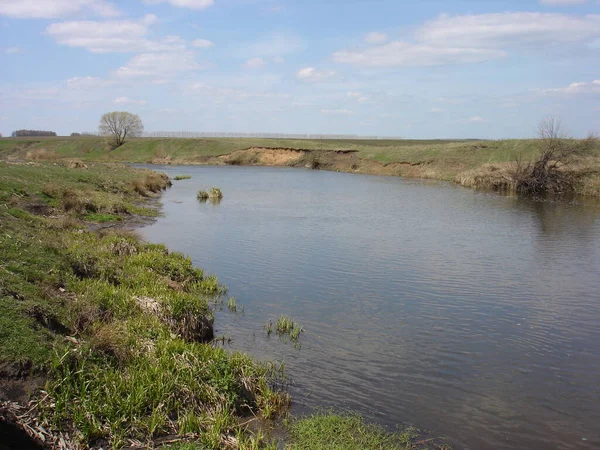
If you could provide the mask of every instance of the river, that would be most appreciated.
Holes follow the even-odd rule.
[[[191,180],[178,181],[162,196],[164,217],[140,231],[144,238],[190,255],[196,265],[217,276],[237,299],[238,313],[223,310],[216,314],[216,335],[233,338],[229,348],[245,351],[259,359],[283,360],[294,385],[290,387],[296,413],[303,413],[320,406],[354,410],[389,428],[405,422],[431,431],[434,436],[447,436],[457,449],[591,449],[600,447],[600,205],[596,202],[541,202],[479,192],[444,183],[286,168],[219,166],[145,166],[174,175],[191,174]],[[298,346],[265,332],[265,322],[286,313],[305,328]],[[217,185],[225,194],[220,204],[198,203],[195,192]]]

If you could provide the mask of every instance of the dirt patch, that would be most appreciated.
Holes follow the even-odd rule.
[[[34,392],[44,385],[46,378],[40,373],[32,371],[31,365],[27,364],[7,363],[0,363],[0,401],[10,401],[22,403],[26,403]]]
[[[49,216],[53,214],[53,209],[46,203],[39,201],[34,201],[30,203],[26,203],[23,207],[25,210],[35,215],[44,216]]]

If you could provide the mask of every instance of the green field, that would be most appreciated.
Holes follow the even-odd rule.
[[[361,158],[385,164],[400,162],[418,163],[445,162],[471,167],[490,162],[505,162],[512,161],[519,155],[529,158],[536,153],[536,140],[475,141],[471,140],[310,140],[243,138],[221,138],[191,139],[169,138],[138,138],[130,140],[117,149],[109,151],[103,138],[94,137],[58,138],[5,138],[0,140],[0,157],[23,156],[29,151],[45,149],[61,158],[79,158],[85,160],[107,161],[150,162],[155,158],[169,157],[178,162],[197,162],[207,157],[224,155],[236,151],[254,147],[299,149],[328,151],[343,150],[355,150]]]
[[[311,168],[325,170],[431,179],[456,182],[467,187],[504,190],[518,159],[524,162],[535,160],[539,151],[540,141],[534,139],[524,140],[354,140],[318,140],[239,138],[207,138],[203,139],[169,138],[136,138],[111,151],[103,137],[55,137],[49,138],[0,138],[0,159],[13,160],[54,160],[67,159],[85,161],[169,164],[208,164],[273,165]],[[596,140],[585,153],[574,158],[562,170],[571,172],[576,180],[575,194],[600,196],[600,146]]]

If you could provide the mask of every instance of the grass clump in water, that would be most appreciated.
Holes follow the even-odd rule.
[[[292,422],[290,428],[292,443],[288,448],[292,450],[312,450],[317,449],[340,450],[379,450],[383,449],[390,450],[407,450],[415,448],[413,444],[417,434],[415,430],[411,428],[394,433],[386,432],[381,426],[366,423],[363,418],[357,415],[341,415],[330,413],[320,413],[312,416],[300,419]]]
[[[208,192],[204,190],[199,190],[197,194],[197,199],[201,201],[205,201],[209,199],[210,196]]]
[[[219,200],[223,198],[223,194],[221,190],[217,187],[212,187],[208,193],[210,198],[213,199]]]
[[[296,323],[290,318],[284,315],[281,315],[276,322],[275,329],[278,335],[289,335],[292,341],[297,342],[301,334],[304,330],[300,325]],[[270,335],[270,322],[266,332]]]
[[[190,179],[192,178],[191,175],[179,175],[174,177],[174,180],[178,181]]]
[[[237,312],[237,299],[234,297],[229,297],[227,306],[229,310],[233,312]]]

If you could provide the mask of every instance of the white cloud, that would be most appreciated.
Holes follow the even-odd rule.
[[[201,93],[203,97],[209,97],[217,102],[234,101],[259,100],[284,100],[289,101],[291,95],[265,91],[257,91],[233,88],[227,87],[227,88],[201,83],[193,83],[185,88],[186,93],[191,94]]]
[[[179,36],[168,36],[158,41],[152,41],[145,38],[149,27],[157,21],[156,16],[150,14],[137,21],[128,20],[110,21],[75,21],[55,23],[47,27],[46,32],[60,44],[72,47],[82,47],[93,53],[124,52],[150,52],[155,51],[160,52],[180,50],[185,48],[185,43]]]
[[[22,49],[18,47],[8,47],[10,48],[6,48],[4,52],[7,54],[17,54],[22,52]]]
[[[180,73],[204,69],[206,66],[196,63],[193,52],[187,50],[185,51],[162,53],[144,53],[137,55],[132,58],[123,66],[118,69],[115,73],[116,77],[123,78],[153,77],[162,81]]]
[[[183,8],[197,9],[199,10],[208,8],[214,4],[214,0],[144,0],[145,3],[150,4],[168,3],[173,6]]]
[[[558,6],[562,6],[575,5],[584,4],[588,2],[588,0],[539,0],[539,3],[543,5]]]
[[[244,55],[252,55],[262,57],[279,57],[299,51],[304,48],[304,43],[299,37],[293,34],[279,33],[273,33],[268,38],[250,44],[239,51]]]
[[[272,59],[272,60],[274,63],[279,64],[285,63],[285,58],[284,58],[280,56],[277,56]]]
[[[122,104],[127,105],[125,104],[136,105],[143,105],[147,103],[146,101],[142,100],[137,100],[131,99],[127,97],[117,97],[113,102],[113,103],[118,104]]]
[[[243,65],[246,68],[252,69],[256,69],[264,67],[266,63],[264,59],[258,57],[254,57],[247,60]]]
[[[325,115],[349,115],[353,114],[353,111],[348,109],[321,109],[321,113]]]
[[[568,86],[563,88],[543,89],[536,91],[545,94],[560,94],[567,95],[596,94],[600,94],[600,80],[595,80],[591,82],[576,82],[572,83]]]
[[[430,109],[430,112],[435,113],[439,113],[444,112],[444,110],[440,108],[435,107]]]
[[[474,116],[470,118],[469,121],[473,122],[477,122],[480,123],[485,122],[485,121],[482,117],[478,116]]]
[[[349,97],[355,99],[360,103],[363,103],[369,100],[369,98],[368,97],[363,95],[362,93],[354,91],[351,91],[347,93],[347,97]]]
[[[545,47],[559,43],[578,42],[600,36],[600,15],[577,16],[557,13],[509,12],[488,14],[455,16],[443,15],[432,21],[427,23],[416,32],[416,39],[427,44],[450,47],[500,48],[529,46]]]
[[[212,47],[215,45],[212,41],[205,39],[196,39],[191,42],[192,47],[204,49]]]
[[[48,100],[58,98],[60,91],[57,87],[43,87],[41,88],[37,88],[17,89],[12,92],[14,98],[28,100]]]
[[[370,67],[429,66],[444,64],[473,63],[502,58],[508,55],[508,50],[529,49],[543,49],[561,44],[583,44],[592,45],[600,36],[600,15],[590,15],[580,16],[552,13],[509,12],[488,14],[449,16],[443,15],[426,23],[415,32],[413,41],[395,41],[362,49],[337,51],[332,55],[335,62]],[[371,37],[371,44],[383,37],[375,35]]]
[[[480,62],[507,56],[504,51],[490,49],[468,48],[460,48],[412,44],[407,42],[395,41],[387,44],[358,51],[338,51],[333,54],[333,61],[340,63],[344,63],[370,67],[418,66],[429,66],[445,64],[468,63]]]
[[[80,90],[90,90],[108,87],[115,85],[117,83],[113,80],[108,80],[97,77],[85,76],[87,77],[75,77],[67,79],[67,88],[71,89]]]
[[[16,18],[37,18],[50,19],[63,17],[83,12],[90,13],[104,17],[109,17],[116,16],[120,14],[116,7],[112,4],[103,0],[2,0],[0,3],[0,15],[3,15]]]
[[[364,40],[366,43],[371,44],[382,44],[387,42],[388,38],[387,34],[380,32],[370,32],[365,35]]]
[[[302,69],[297,72],[297,76],[300,80],[308,82],[317,82],[324,81],[331,78],[336,75],[334,71],[329,71],[325,70],[323,71],[319,71],[312,67],[308,67]]]

